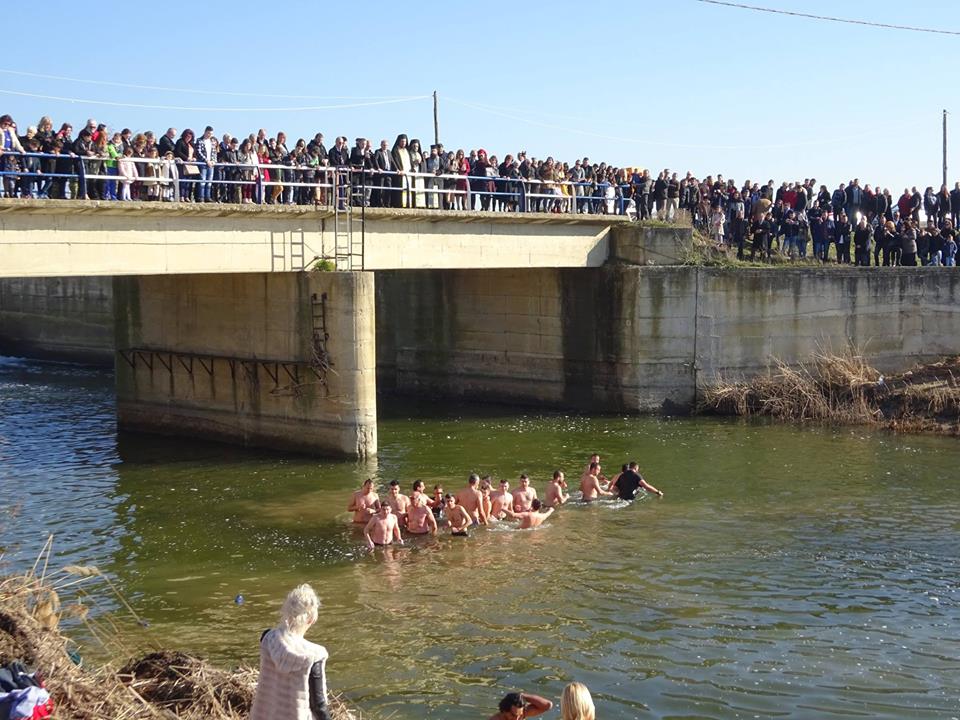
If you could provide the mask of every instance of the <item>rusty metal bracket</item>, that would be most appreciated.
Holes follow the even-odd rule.
[[[151,371],[153,370],[153,352],[151,351],[135,350],[136,353],[144,363],[148,366]]]
[[[180,364],[186,371],[189,375],[193,376],[193,356],[189,355],[185,356],[179,353],[174,354]],[[189,363],[185,361],[185,357],[189,362]]]

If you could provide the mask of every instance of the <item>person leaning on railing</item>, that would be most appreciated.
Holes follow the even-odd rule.
[[[24,153],[24,149],[16,132],[16,127],[10,115],[2,115],[0,119],[0,172],[12,174],[4,174],[1,190],[6,195],[12,197],[16,194],[17,177],[14,173],[20,170],[20,154]]]

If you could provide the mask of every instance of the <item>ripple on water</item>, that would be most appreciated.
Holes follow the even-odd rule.
[[[959,512],[952,441],[721,422],[520,414],[501,408],[448,408],[408,417],[406,407],[386,407],[380,425],[381,455],[367,463],[330,463],[146,438],[116,438],[111,376],[68,366],[0,360],[0,489],[21,514],[0,523],[7,564],[29,563],[51,530],[64,562],[94,562],[112,575],[151,624],[143,641],[172,644],[227,662],[255,660],[256,636],[273,622],[284,591],[298,582],[311,581],[324,599],[322,626],[314,635],[331,649],[330,681],[366,709],[400,717],[489,715],[499,695],[518,686],[556,697],[565,682],[578,678],[591,688],[604,717],[793,718],[827,717],[932,718],[957,716],[960,691]],[[668,497],[632,503],[603,502],[565,507],[534,533],[499,528],[475,531],[470,538],[417,538],[406,550],[369,552],[344,511],[350,492],[363,479],[439,482],[454,491],[473,469],[512,479],[525,470],[540,489],[554,466],[566,469],[573,486],[588,454],[602,451],[607,471],[634,457]]]

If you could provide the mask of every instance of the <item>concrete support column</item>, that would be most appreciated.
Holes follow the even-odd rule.
[[[219,440],[237,444],[334,456],[359,457],[374,455],[377,449],[376,416],[374,275],[370,273],[313,272],[132,276],[114,278],[116,333],[116,377],[119,429]]]

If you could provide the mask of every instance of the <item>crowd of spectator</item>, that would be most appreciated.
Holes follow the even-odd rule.
[[[612,214],[671,222],[684,217],[722,248],[735,247],[739,259],[804,258],[842,263],[900,265],[955,265],[957,249],[956,230],[960,207],[960,182],[952,189],[906,189],[895,201],[888,190],[852,181],[832,191],[812,179],[790,183],[736,183],[721,176],[698,179],[688,172],[683,178],[667,169],[657,173],[577,159],[572,163],[533,158],[523,151],[500,158],[482,149],[447,151],[441,143],[424,148],[419,141],[399,134],[392,145],[383,139],[375,150],[366,138],[357,138],[351,148],[345,136],[338,136],[328,150],[322,133],[289,144],[284,132],[269,137],[265,129],[242,138],[227,134],[217,137],[209,125],[200,135],[170,128],[158,138],[153,132],[112,131],[91,118],[74,138],[72,125],[64,122],[57,131],[48,115],[21,135],[9,114],[0,117],[0,196],[31,198],[286,204],[344,203],[348,191],[355,206],[517,212]]]

